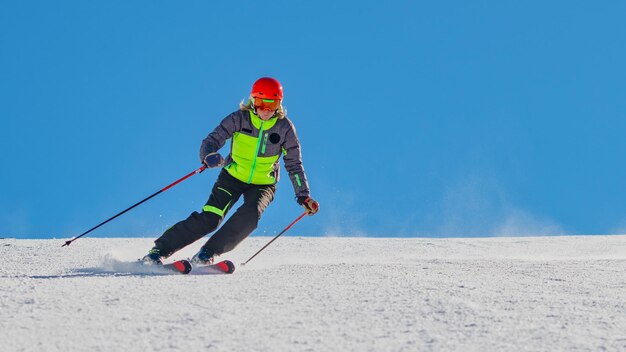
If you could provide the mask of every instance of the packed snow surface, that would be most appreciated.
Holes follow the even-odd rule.
[[[0,351],[202,351],[449,351],[507,351],[626,350],[626,236],[541,237],[464,239],[308,238],[281,237],[246,266],[239,265],[271,239],[267,237],[252,237],[219,259],[231,259],[238,267],[233,275],[166,275],[131,264],[151,247],[151,239],[105,239],[83,238],[62,249],[63,240],[30,240],[0,239]],[[178,259],[190,256],[202,245],[202,240],[175,255]]]

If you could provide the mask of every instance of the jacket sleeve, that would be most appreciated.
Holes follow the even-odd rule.
[[[285,141],[283,145],[284,153],[283,159],[285,164],[285,168],[288,173],[294,189],[296,197],[305,196],[309,196],[310,192],[302,161],[300,144],[296,133],[295,128],[291,122],[289,122],[290,128],[287,132],[285,137]]]
[[[232,137],[234,133],[240,129],[241,125],[241,115],[240,111],[232,113],[223,119],[219,125],[203,140],[200,149],[200,160],[203,161],[206,156],[211,153],[216,152],[223,146],[228,139]]]

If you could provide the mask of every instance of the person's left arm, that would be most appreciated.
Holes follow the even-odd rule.
[[[310,191],[302,160],[300,143],[296,133],[295,128],[291,122],[289,122],[290,127],[285,136],[285,141],[283,144],[284,154],[283,159],[285,164],[285,168],[288,173],[294,189],[297,202],[305,208],[309,215],[315,214],[319,209],[319,204],[310,197]]]

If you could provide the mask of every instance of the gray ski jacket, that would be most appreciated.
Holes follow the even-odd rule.
[[[203,140],[200,150],[200,158],[202,162],[208,154],[219,151],[228,139],[232,139],[230,151],[224,167],[228,173],[242,182],[261,185],[274,184],[279,180],[280,165],[279,156],[283,154],[284,163],[294,189],[296,197],[309,196],[310,192],[302,161],[300,144],[293,123],[286,117],[279,118],[275,117],[265,121],[249,110],[238,110],[226,116],[216,128]]]

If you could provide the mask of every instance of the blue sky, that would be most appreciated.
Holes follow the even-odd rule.
[[[248,95],[252,82],[260,76],[274,76],[284,84],[285,105],[301,139],[304,161],[314,196],[321,204],[320,214],[303,220],[289,232],[293,235],[396,236],[477,236],[626,233],[626,167],[623,160],[626,150],[626,51],[625,2],[617,1],[594,3],[575,1],[534,2],[292,1],[215,3],[207,1],[166,2],[162,1],[13,1],[0,4],[0,237],[70,237],[82,232],[200,166],[197,154],[201,140]],[[203,205],[218,172],[208,171],[190,179],[93,233],[89,236],[159,236],[163,230]],[[284,174],[274,204],[267,210],[255,235],[273,235],[301,213]]]

